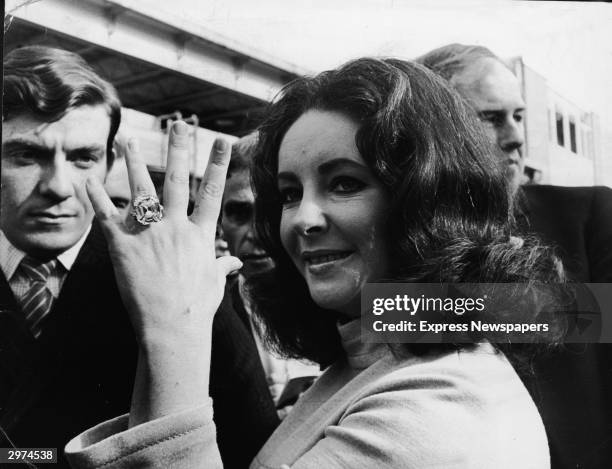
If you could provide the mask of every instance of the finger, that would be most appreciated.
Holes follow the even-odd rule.
[[[126,161],[128,172],[128,177],[131,191],[132,201],[139,195],[145,194],[154,195],[156,194],[155,188],[147,169],[145,161],[140,152],[138,140],[133,138],[128,141],[126,156]]]
[[[211,232],[215,232],[217,222],[220,211],[221,204],[231,149],[230,145],[225,140],[218,138],[214,143],[206,170],[199,188],[195,203],[194,211],[191,218],[195,223]]]
[[[242,268],[243,264],[238,258],[231,256],[223,256],[216,259],[217,265],[218,270],[224,275],[222,276],[227,276],[231,274],[236,273]]]
[[[100,224],[107,235],[111,235],[115,233],[122,220],[121,215],[110,199],[102,184],[97,178],[92,176],[87,179],[86,184],[86,190],[93,207],[96,216]]]
[[[188,150],[189,140],[188,135],[189,127],[184,121],[177,121],[172,126],[169,139],[167,164],[164,185],[164,195],[163,197],[165,209],[168,216],[172,216],[177,214],[181,216],[186,216],[189,197],[189,154]]]

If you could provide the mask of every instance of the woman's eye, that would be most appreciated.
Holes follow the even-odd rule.
[[[281,198],[281,203],[284,205],[293,203],[300,200],[301,196],[301,190],[294,188],[285,188],[279,190]]]
[[[331,191],[339,193],[351,193],[359,191],[363,189],[366,185],[365,183],[359,180],[352,177],[342,176],[333,179],[331,185]]]

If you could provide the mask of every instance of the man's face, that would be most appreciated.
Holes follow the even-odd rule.
[[[86,193],[85,182],[91,175],[103,181],[107,173],[106,144],[110,129],[110,117],[104,105],[88,106],[73,108],[60,120],[50,123],[44,122],[31,115],[20,115],[3,122],[2,131],[0,226],[11,243],[28,254],[42,258],[53,257],[70,248],[81,238],[93,219],[93,210]]]
[[[246,276],[267,270],[273,266],[272,260],[260,246],[255,236],[253,224],[254,206],[254,196],[250,184],[249,173],[246,169],[230,175],[226,183],[222,206],[222,228],[231,254],[239,258],[243,263],[242,273]]]
[[[112,202],[122,215],[124,219],[128,216],[131,208],[131,194],[128,176],[126,160],[122,158],[120,159],[115,159],[113,165],[106,178],[106,181],[104,187]]]
[[[478,113],[485,126],[492,141],[496,143],[502,151],[507,164],[507,177],[513,188],[517,188],[521,181],[523,170],[523,163],[521,148],[524,142],[524,130],[523,123],[525,104],[521,95],[520,85],[514,74],[507,68],[496,60],[489,58],[485,58],[477,61],[452,78],[451,82],[462,96],[468,100]]]

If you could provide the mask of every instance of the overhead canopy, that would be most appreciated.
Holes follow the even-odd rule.
[[[13,12],[13,19],[5,34],[5,53],[19,46],[34,44],[54,46],[77,52],[117,88],[124,106],[153,115],[161,115],[180,111],[185,118],[195,113],[201,126],[212,130],[240,136],[252,129],[260,112],[286,82],[306,72],[291,64],[283,63],[184,20],[163,16],[139,2],[100,0],[45,0],[26,5]],[[5,11],[10,12],[12,2],[7,2]]]

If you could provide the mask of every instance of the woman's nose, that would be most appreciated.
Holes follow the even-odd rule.
[[[323,210],[319,203],[314,200],[302,199],[298,211],[294,220],[294,228],[297,233],[302,236],[310,236],[324,232],[327,228],[327,220]]]

